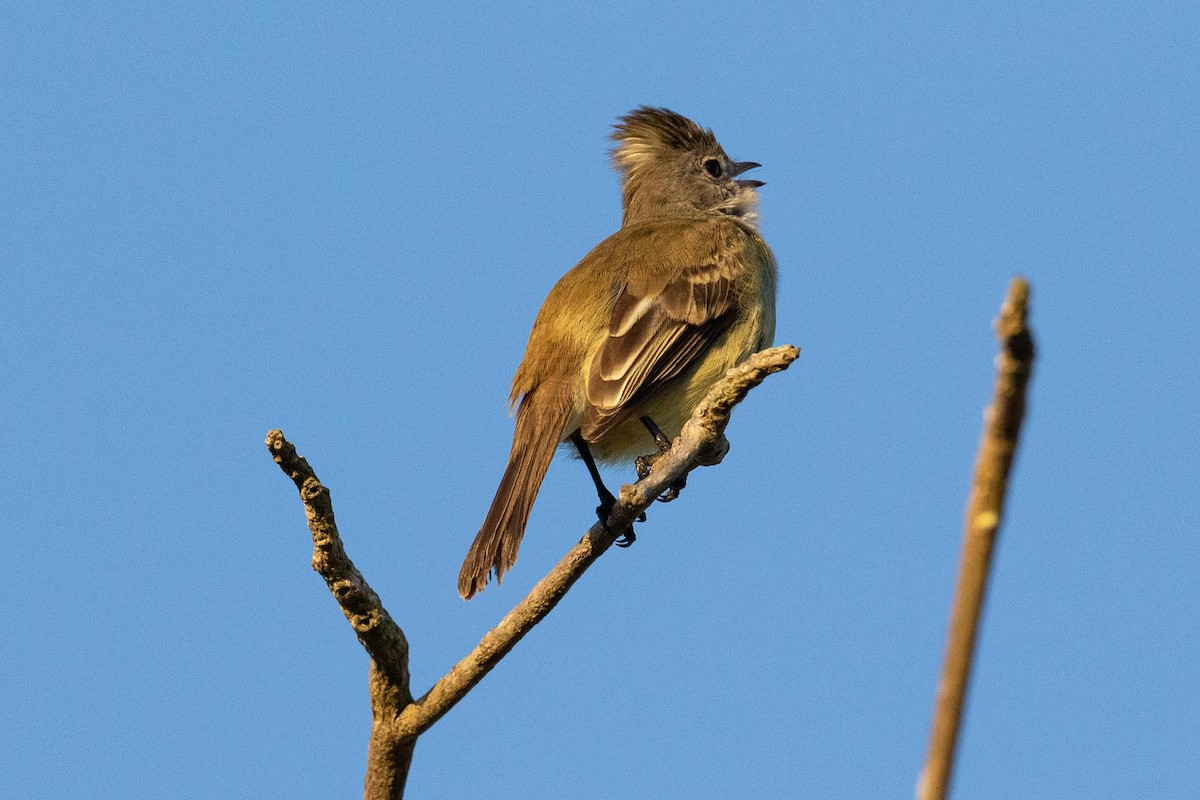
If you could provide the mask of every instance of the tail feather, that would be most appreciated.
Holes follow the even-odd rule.
[[[523,399],[517,413],[513,444],[508,463],[493,502],[461,568],[458,584],[460,595],[468,600],[482,590],[493,572],[498,582],[514,564],[532,506],[569,418],[571,409],[569,393],[556,392],[544,385],[537,388]]]

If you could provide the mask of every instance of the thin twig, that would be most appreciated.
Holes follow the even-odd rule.
[[[953,606],[944,664],[935,705],[928,756],[917,789],[917,800],[943,800],[947,796],[979,623],[994,545],[1001,522],[1009,473],[1015,455],[1026,404],[1026,390],[1034,358],[1034,344],[1027,322],[1029,286],[1025,279],[1014,279],[995,326],[1001,349],[997,362],[997,377],[992,404],[987,411],[965,518],[962,556]]]

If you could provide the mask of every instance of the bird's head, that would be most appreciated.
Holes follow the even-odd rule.
[[[670,110],[643,106],[620,118],[611,137],[618,143],[612,152],[614,165],[621,174],[625,225],[657,219],[716,212],[725,213],[756,223],[757,190],[764,182],[738,178],[741,174],[760,165],[753,162],[736,162],[729,158],[711,131]]]

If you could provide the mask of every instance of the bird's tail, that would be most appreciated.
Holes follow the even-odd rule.
[[[523,398],[517,412],[514,439],[507,466],[492,504],[461,568],[458,584],[460,595],[468,600],[483,589],[493,571],[498,581],[514,565],[532,506],[571,414],[571,394],[566,391],[555,391],[556,387],[542,384]]]

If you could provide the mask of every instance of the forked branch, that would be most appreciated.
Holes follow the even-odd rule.
[[[605,525],[597,523],[495,628],[420,699],[414,700],[409,688],[408,641],[347,555],[338,534],[329,493],[307,463],[277,429],[268,432],[266,443],[274,459],[299,488],[314,545],[313,567],[324,579],[372,661],[369,682],[373,718],[364,795],[367,800],[401,799],[416,739],[454,706],[552,609],[593,562],[611,546],[619,534],[664,491],[697,466],[718,464],[729,448],[724,433],[733,407],[769,375],[786,369],[800,354],[797,348],[787,345],[759,352],[729,371],[711,389],[666,453],[655,462],[649,474],[635,484],[624,487]]]

